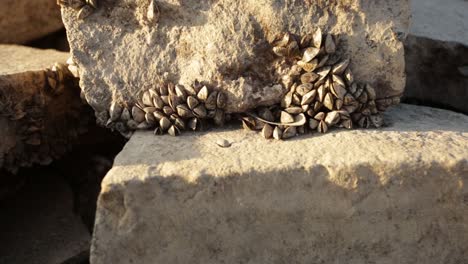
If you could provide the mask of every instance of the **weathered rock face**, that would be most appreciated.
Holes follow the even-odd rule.
[[[468,2],[461,0],[454,0],[446,1],[442,4],[436,0],[412,0],[413,19],[410,34],[405,43],[407,83],[404,99],[407,102],[423,104],[451,109],[468,114],[468,73],[468,20],[466,16],[468,12]],[[440,19],[433,19],[436,15]]]
[[[32,1],[28,0],[4,0],[0,2],[0,43],[21,44],[39,38],[63,28],[63,24],[61,20],[60,11],[55,0],[36,0]]]
[[[189,85],[196,79],[207,82],[226,91],[229,101],[227,108],[228,112],[240,112],[257,106],[277,103],[286,91],[282,86],[275,85],[277,81],[272,73],[274,56],[269,43],[279,34],[288,31],[298,34],[310,33],[320,26],[323,31],[337,35],[340,42],[339,53],[352,59],[351,66],[356,79],[371,83],[377,90],[378,98],[401,96],[405,82],[403,47],[398,37],[405,38],[409,22],[408,1],[377,1],[361,0],[343,1],[283,1],[263,0],[239,1],[235,0],[201,1],[190,0],[182,1],[169,0],[152,2],[148,0],[130,1],[103,1],[94,13],[83,20],[77,19],[77,11],[67,7],[61,9],[74,59],[80,68],[81,86],[90,105],[99,112],[108,110],[112,100],[133,103],[141,97],[141,92],[153,87],[159,81],[167,81]],[[158,4],[161,15],[158,22],[149,18],[148,13],[153,4]]]
[[[111,263],[316,263],[467,263],[468,237],[466,198],[468,194],[468,117],[447,111],[415,106],[401,105],[388,112],[387,119],[392,124],[381,130],[346,131],[313,137],[305,137],[290,141],[265,141],[252,132],[235,131],[216,131],[195,135],[184,135],[179,138],[155,137],[150,133],[137,132],[116,159],[114,166],[103,181],[98,206],[91,256],[92,264]],[[221,148],[215,143],[223,138],[233,145],[229,148]]]
[[[80,92],[76,80],[66,79],[64,83],[65,87],[61,91],[52,89],[47,80],[45,69],[53,66],[55,62],[65,62],[70,54],[51,50],[41,50],[12,45],[0,45],[0,57],[3,61],[0,65],[0,135],[1,139],[0,150],[0,167],[13,172],[19,167],[35,164],[47,164],[64,154],[76,137],[86,128],[89,121],[89,110],[80,99]]]

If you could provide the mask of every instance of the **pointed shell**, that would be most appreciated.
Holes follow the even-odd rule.
[[[209,93],[209,91],[207,87],[205,86],[203,86],[197,94],[198,99],[202,102],[205,102],[207,100]]]
[[[143,122],[145,119],[145,112],[141,109],[135,106],[133,107],[132,108],[132,114],[133,120],[134,120],[139,123]]]
[[[191,118],[187,123],[188,128],[194,131],[196,131],[200,126],[200,122],[198,118]]]
[[[268,139],[272,138],[273,134],[273,130],[274,130],[272,126],[268,124],[265,124],[261,132],[263,138]]]
[[[282,130],[277,126],[276,126],[273,131],[273,138],[277,140],[281,140],[282,138]]]
[[[310,83],[306,83],[299,85],[296,89],[296,93],[301,96],[305,95],[306,94],[312,90],[313,89],[313,85]]]
[[[290,114],[284,111],[282,111],[281,114],[280,120],[282,124],[292,123],[294,122],[294,118],[293,115]]]
[[[192,110],[199,105],[199,103],[198,99],[194,96],[188,96],[187,100],[187,104],[190,109]]]
[[[192,111],[190,110],[188,106],[184,104],[181,104],[176,107],[177,113],[180,117],[187,118],[193,117]]]
[[[317,90],[313,89],[315,90],[312,90],[306,94],[302,97],[301,105],[308,105],[315,99],[317,94]]]
[[[303,84],[308,83],[312,83],[316,81],[320,76],[317,74],[313,72],[307,72],[309,73],[302,74],[301,77],[301,81]]]
[[[297,132],[297,131],[296,127],[288,127],[283,131],[282,138],[283,139],[288,139],[296,136]]]
[[[348,67],[350,63],[350,60],[348,59],[346,59],[334,65],[332,70],[333,74],[339,75],[343,74]]]
[[[97,0],[86,0],[86,3],[95,9],[99,8],[98,7],[98,3]]]
[[[273,47],[273,51],[276,55],[280,57],[284,57],[287,56],[288,53],[288,49],[286,47],[282,47],[278,46],[277,47]]]
[[[117,102],[112,102],[109,112],[111,122],[112,121],[117,121],[121,116],[123,109],[121,105]]]
[[[337,83],[333,83],[330,90],[337,98],[342,99],[344,98],[347,92],[345,88],[341,85]]]
[[[180,134],[180,131],[178,127],[174,125],[170,126],[170,127],[167,132],[168,132],[168,134],[175,137],[176,136]]]
[[[318,60],[316,59],[314,59],[309,62],[299,61],[298,61],[296,66],[300,67],[301,68],[305,71],[307,72],[311,72],[315,70],[316,69],[318,65]]]
[[[149,91],[145,91],[142,96],[142,101],[145,106],[153,106],[153,101],[152,99]]]
[[[333,97],[331,93],[327,93],[325,96],[323,103],[324,103],[324,106],[330,110],[334,110],[334,101]]]
[[[323,78],[327,77],[331,70],[331,67],[329,66],[324,67],[320,68],[317,72],[317,74],[321,76],[321,78]]]
[[[319,121],[318,121],[314,119],[309,119],[309,128],[313,130],[317,129],[318,125],[319,125]]]
[[[317,129],[319,133],[326,133],[328,131],[328,127],[324,120],[323,120],[321,121],[320,121],[318,126]]]
[[[312,40],[312,45],[317,48],[320,48],[322,44],[322,40],[323,36],[322,32],[320,28],[319,28],[314,32]]]
[[[171,122],[168,117],[164,116],[164,117],[160,119],[159,124],[162,130],[164,131],[168,130],[171,125],[172,125]]]
[[[281,101],[281,105],[284,109],[285,108],[289,107],[292,103],[293,96],[293,92],[292,91],[288,92],[282,99]]]
[[[92,14],[94,10],[91,6],[88,5],[84,5],[79,11],[77,15],[77,18],[80,19],[84,19],[91,15]]]
[[[201,118],[205,118],[207,115],[207,111],[204,105],[200,104],[198,106],[193,109],[193,112],[196,117]]]
[[[324,119],[326,114],[324,112],[321,112],[317,113],[314,117],[314,119],[320,121]]]
[[[153,126],[155,125],[157,121],[156,120],[156,119],[153,114],[154,113],[146,113],[145,115],[145,119],[148,124],[148,125]]]
[[[340,116],[338,112],[336,111],[332,111],[328,113],[327,114],[324,120],[326,124],[330,127],[336,124],[340,121]]]
[[[303,62],[307,63],[311,61],[319,54],[320,50],[319,48],[312,47],[308,47],[304,52],[302,59]]]
[[[290,108],[286,108],[284,111],[292,115],[294,115],[301,114],[303,111],[304,110],[300,107],[288,107]]]

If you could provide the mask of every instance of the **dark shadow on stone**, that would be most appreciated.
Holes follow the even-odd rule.
[[[405,42],[405,56],[407,80],[403,102],[442,108],[456,111],[461,113],[468,114],[468,76],[463,75],[459,69],[468,65],[468,47],[460,43],[439,41],[423,37],[414,36],[410,35]]]

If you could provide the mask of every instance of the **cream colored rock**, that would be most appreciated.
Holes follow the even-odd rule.
[[[48,84],[44,70],[53,66],[55,62],[65,63],[69,55],[68,53],[51,50],[42,50],[14,45],[0,45],[0,57],[2,61],[0,66],[0,168],[14,172],[20,167],[25,167],[34,164],[49,164],[52,160],[61,156],[70,148],[73,141],[87,125],[89,120],[84,103],[80,99],[80,92],[76,80],[66,80],[66,89],[59,91],[53,90]]]
[[[63,24],[61,18],[60,9],[57,5],[55,0],[2,0],[0,3],[0,43],[22,44],[27,42],[47,35],[63,28]]]
[[[391,110],[387,115],[390,126],[379,130],[336,131],[323,135],[316,134],[282,142],[262,139],[259,134],[242,130],[216,131],[200,134],[184,134],[178,138],[154,136],[150,133],[137,132],[116,159],[114,166],[104,179],[98,205],[91,255],[91,263],[313,263],[409,263],[467,263],[468,259],[468,209],[466,203],[468,192],[468,117],[446,111],[406,105],[402,105]],[[221,148],[215,143],[224,138],[233,144],[228,148]]]
[[[121,1],[103,1],[95,12],[84,20],[77,19],[77,11],[64,6],[62,13],[74,59],[80,68],[81,86],[90,105],[98,112],[109,110],[112,100],[134,103],[143,91],[153,87],[157,81],[169,81],[190,85],[196,79],[207,82],[226,91],[229,100],[227,108],[228,112],[241,112],[260,105],[269,105],[279,102],[282,95],[286,92],[284,87],[277,85],[278,81],[272,70],[275,57],[269,42],[278,34],[288,31],[298,34],[312,33],[319,26],[326,32],[337,35],[340,43],[338,53],[351,58],[356,80],[372,83],[377,89],[379,98],[402,95],[405,83],[403,46],[399,39],[406,37],[409,24],[409,8],[408,0],[396,2],[392,0],[375,1],[365,0],[314,1],[297,1],[255,0],[241,1],[235,0],[201,1],[195,0],[179,1],[171,0],[155,1],[161,12],[159,22],[152,22],[147,19],[148,8],[153,0],[138,0],[131,3]],[[102,124],[108,120],[100,120]]]

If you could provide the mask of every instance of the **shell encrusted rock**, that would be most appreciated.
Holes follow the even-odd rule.
[[[288,91],[279,104],[268,107],[262,107],[246,114],[242,118],[244,128],[252,130],[261,130],[263,138],[288,139],[300,134],[310,131],[316,131],[320,133],[326,133],[330,128],[335,127],[350,129],[357,125],[362,128],[374,127],[378,128],[384,125],[384,121],[380,112],[386,109],[387,105],[379,107],[376,101],[376,90],[370,85],[356,82],[350,66],[350,59],[344,58],[336,53],[338,47],[336,37],[330,34],[323,34],[320,28],[311,33],[300,37],[289,33],[281,34],[273,43],[272,51],[278,56],[277,63],[277,69],[283,85]],[[399,97],[392,98],[392,104],[399,104]]]
[[[261,130],[263,138],[288,139],[310,131],[325,133],[333,127],[350,129],[356,126],[363,128],[375,127],[379,128],[385,124],[381,113],[388,106],[380,106],[376,101],[376,90],[370,85],[357,82],[351,70],[351,59],[341,57],[337,52],[338,45],[336,36],[324,34],[319,27],[314,32],[300,36],[289,33],[280,34],[272,43],[272,52],[278,57],[275,61],[278,82],[288,90],[279,104],[263,107],[239,115],[245,128],[251,130]],[[227,98],[221,89],[211,90],[206,85],[197,81],[192,85],[187,87],[171,83],[158,85],[142,93],[139,100],[131,105],[125,102],[113,102],[109,110],[102,112],[101,117],[107,119],[106,125],[129,137],[133,130],[154,129],[154,135],[168,134],[175,136],[186,130],[197,130],[206,126],[208,120],[212,120],[217,126],[222,126],[232,116],[225,113],[225,108],[228,103]],[[392,104],[398,104],[399,97],[392,98]]]
[[[408,1],[381,0],[293,1],[280,0],[247,1],[229,0],[208,1],[140,0],[133,1],[118,0],[114,1],[100,1],[95,9],[88,0],[84,6],[92,12],[83,19],[77,19],[79,9],[63,3],[61,10],[73,58],[80,75],[80,84],[84,97],[98,114],[109,110],[112,104],[134,105],[144,92],[154,88],[160,83],[172,83],[190,87],[198,80],[207,82],[212,89],[223,92],[226,97],[225,113],[242,113],[261,106],[276,105],[289,89],[278,83],[277,53],[285,52],[288,47],[281,47],[272,52],[270,45],[277,35],[283,32],[291,32],[300,36],[315,32],[318,26],[331,37],[324,37],[325,51],[351,59],[350,65],[355,79],[366,83],[375,88],[377,107],[385,108],[393,103],[393,97],[399,97],[403,92],[405,83],[404,68],[404,51],[401,41],[408,32],[409,16]],[[305,62],[320,51],[312,48],[306,52],[303,67],[306,72],[313,72],[311,61]],[[105,126],[109,118],[101,118],[100,123]],[[315,78],[312,73],[303,78]],[[347,73],[339,73],[343,78]],[[325,102],[330,103],[330,95]]]

